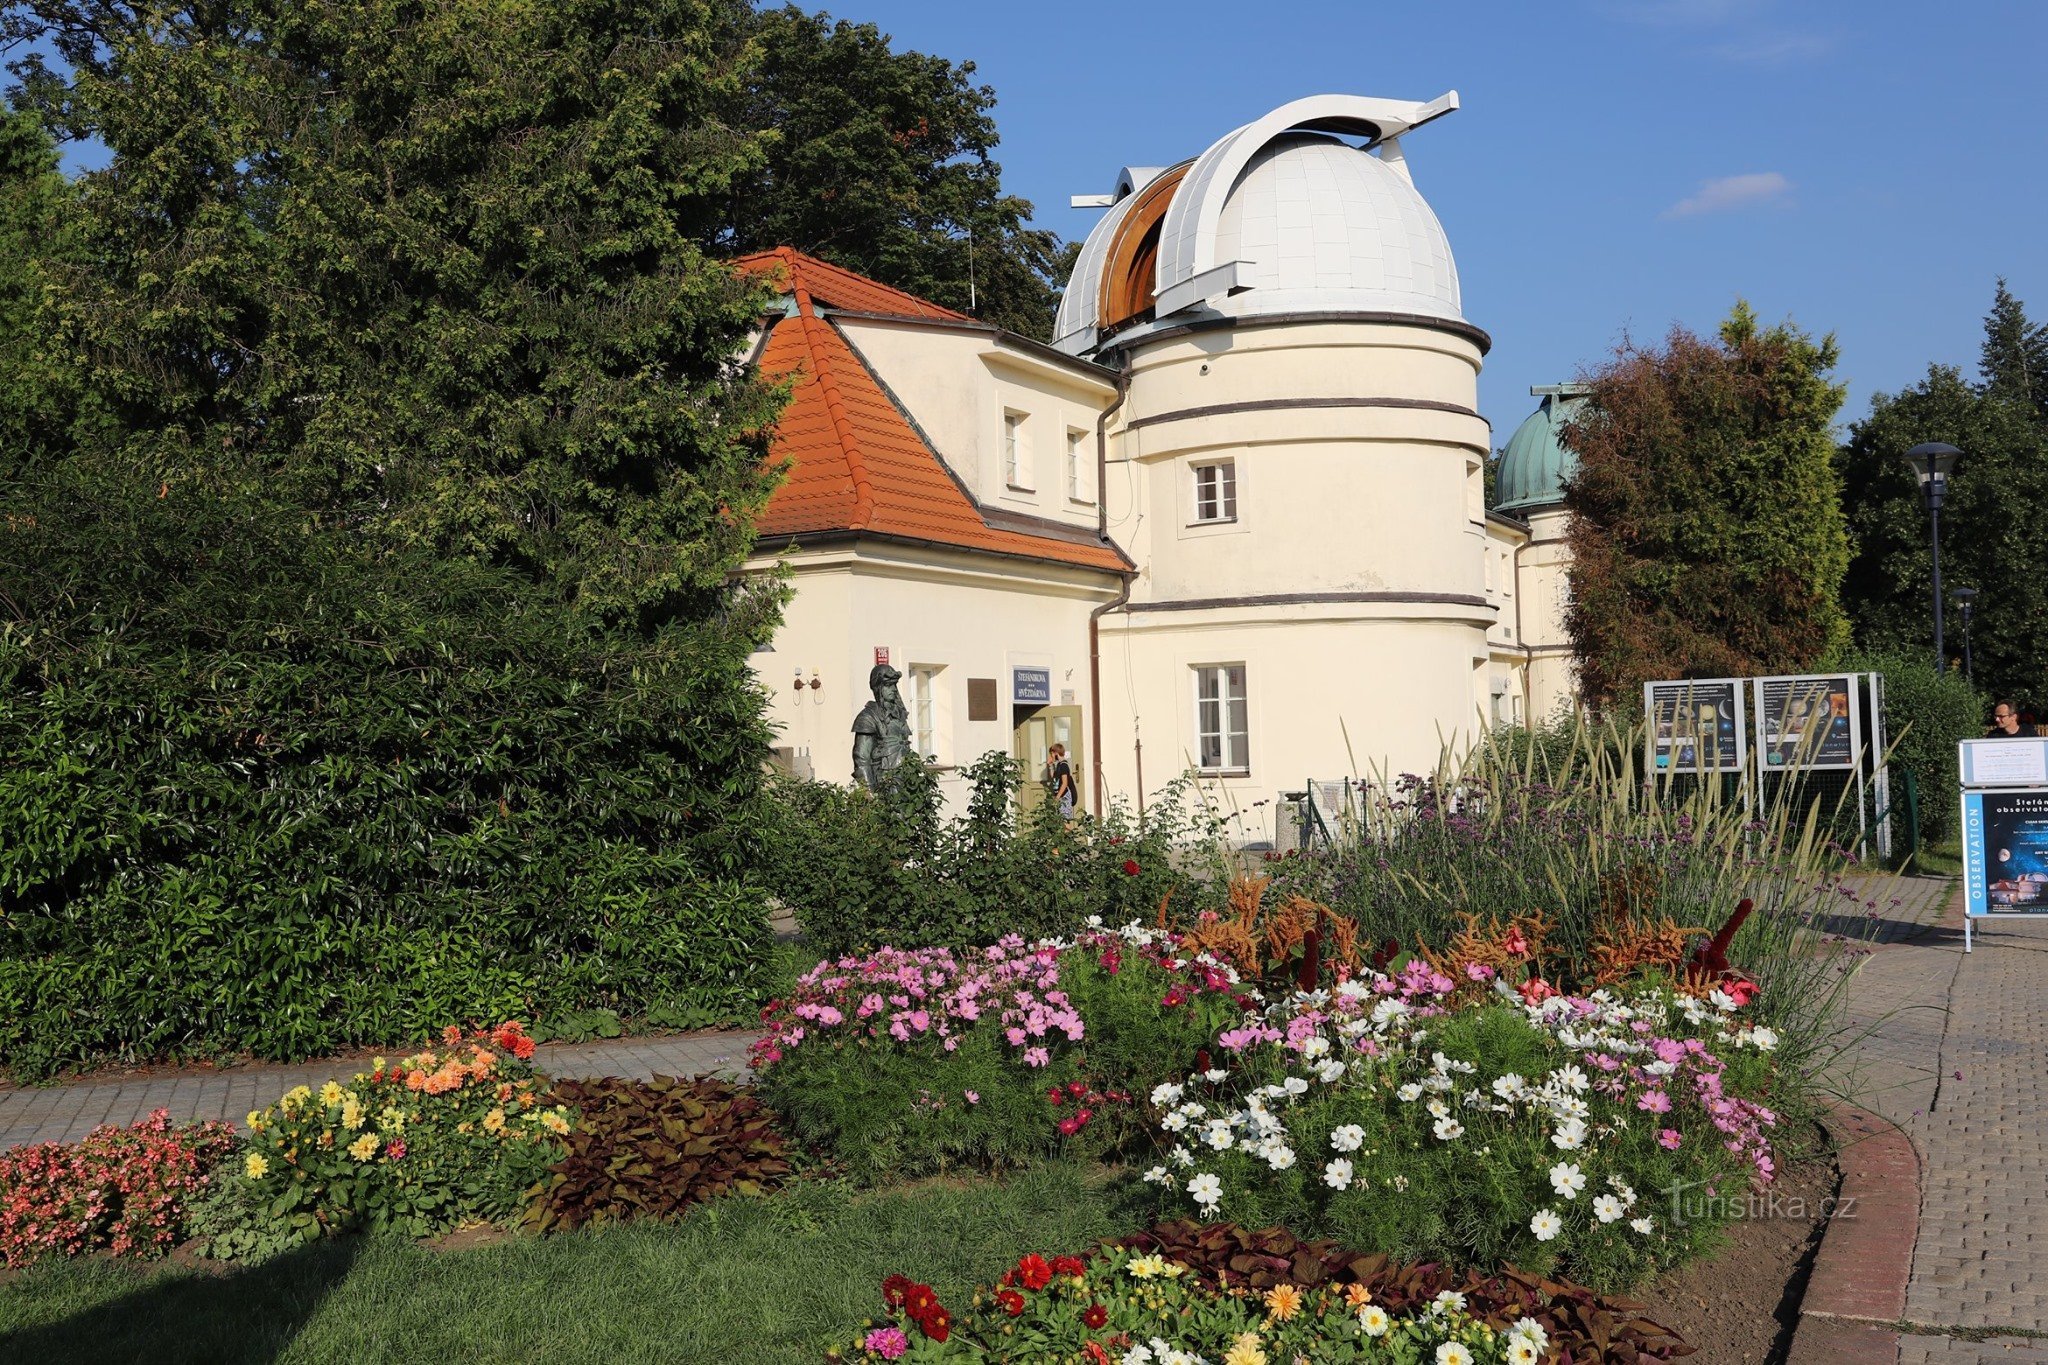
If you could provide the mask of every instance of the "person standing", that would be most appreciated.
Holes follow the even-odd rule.
[[[1066,748],[1063,743],[1055,742],[1048,751],[1048,761],[1051,771],[1053,793],[1063,818],[1071,819],[1075,813],[1077,792],[1071,767],[1068,761]]]
[[[1991,725],[1984,735],[1987,739],[2034,737],[2030,729],[2022,726],[2017,708],[2011,700],[2002,699],[1995,703]]]

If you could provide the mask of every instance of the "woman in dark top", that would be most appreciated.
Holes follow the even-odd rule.
[[[1051,766],[1052,788],[1062,816],[1070,819],[1074,815],[1076,806],[1076,787],[1064,744],[1056,742],[1048,750],[1048,762]]]

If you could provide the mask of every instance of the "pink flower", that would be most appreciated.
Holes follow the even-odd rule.
[[[1659,1131],[1657,1140],[1660,1146],[1668,1150],[1677,1150],[1682,1144],[1682,1135],[1675,1129],[1666,1128]]]
[[[1671,1112],[1672,1103],[1665,1091],[1652,1089],[1639,1096],[1637,1102],[1638,1108],[1646,1112],[1662,1114]]]
[[[906,1353],[909,1344],[905,1333],[899,1328],[891,1326],[872,1330],[864,1340],[864,1349],[889,1360],[899,1359]]]
[[[1043,1067],[1049,1064],[1049,1052],[1045,1047],[1039,1046],[1027,1049],[1023,1055],[1023,1059],[1027,1065],[1034,1067]]]
[[[969,1105],[979,1104],[980,1097],[978,1092],[972,1089],[963,1091],[963,1095]]]
[[[402,1160],[406,1154],[407,1148],[403,1140],[395,1138],[387,1142],[384,1149],[385,1153],[389,1160],[394,1161]]]
[[[1470,962],[1465,965],[1464,971],[1469,980],[1476,982],[1482,982],[1492,979],[1495,974],[1493,968],[1485,964],[1476,962]]]

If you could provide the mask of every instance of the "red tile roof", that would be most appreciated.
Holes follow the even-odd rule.
[[[738,259],[734,264],[748,273],[775,272],[776,283],[795,297],[795,316],[775,320],[760,356],[761,371],[770,379],[794,378],[791,398],[777,426],[770,457],[789,466],[756,527],[763,542],[827,531],[854,531],[1114,571],[1131,567],[1118,549],[1098,541],[993,527],[829,318],[818,316],[818,306],[912,318],[972,321],[959,314],[785,248]]]

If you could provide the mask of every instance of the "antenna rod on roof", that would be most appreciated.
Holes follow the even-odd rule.
[[[967,235],[969,254],[970,278],[970,313],[976,312],[977,306],[973,234],[971,221],[967,225]]]

